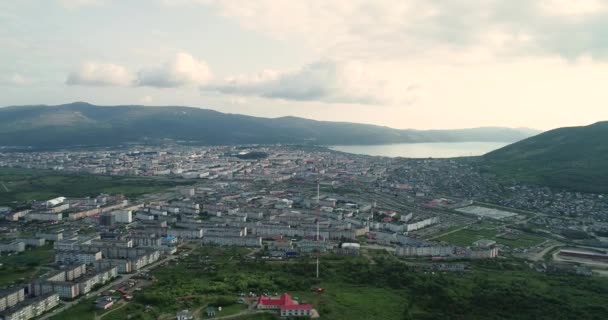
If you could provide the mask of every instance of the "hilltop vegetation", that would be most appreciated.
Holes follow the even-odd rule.
[[[342,320],[351,319],[597,319],[603,319],[608,311],[608,282],[602,278],[587,278],[569,275],[548,275],[534,272],[518,260],[480,261],[470,263],[471,271],[458,273],[426,272],[415,268],[387,253],[377,252],[371,257],[343,257],[328,255],[322,257],[320,280],[315,278],[315,266],[311,259],[303,258],[288,262],[250,261],[243,259],[248,250],[211,247],[199,247],[187,257],[153,272],[158,281],[140,293],[136,294],[133,302],[116,314],[119,318],[152,319],[152,314],[143,311],[147,304],[159,314],[168,319],[181,309],[198,310],[209,304],[230,306],[234,304],[239,293],[252,292],[273,294],[287,292],[301,301],[312,304],[320,313],[322,319]],[[68,310],[57,317],[66,320],[73,311]],[[321,287],[326,290],[321,294],[310,291],[314,287]]]
[[[555,129],[521,141],[484,155],[484,165],[486,170],[495,174],[504,179],[514,179],[519,181],[552,187],[588,192],[608,193],[608,122],[599,122],[592,125],[581,127],[572,127]]]
[[[474,272],[460,273],[425,272],[411,267],[390,255],[375,255],[373,264],[365,257],[348,257],[326,256],[322,258],[321,279],[314,279],[315,267],[310,259],[304,258],[293,263],[245,262],[237,258],[241,255],[235,251],[204,247],[178,264],[155,271],[159,282],[135,299],[142,304],[152,304],[166,310],[183,307],[196,307],[179,297],[197,295],[203,297],[236,295],[240,292],[288,292],[304,301],[312,303],[324,319],[533,319],[600,319],[608,310],[608,284],[605,279],[588,279],[570,276],[550,276],[533,272],[516,261],[492,261],[480,262],[473,265]],[[325,293],[319,294],[311,292],[309,288],[317,286],[325,288]],[[209,262],[201,263],[200,256],[210,257],[202,260]]]
[[[512,142],[526,138],[539,132],[530,129],[484,128],[453,130],[400,130],[379,126],[341,122],[317,121],[294,117],[264,118],[222,113],[206,109],[183,107],[161,107],[127,106],[102,107],[85,103],[74,103],[58,106],[24,106],[0,108],[0,146],[47,148],[61,148],[81,146],[113,146],[128,143],[147,143],[151,144],[173,142],[185,144],[212,145],[245,144],[274,144],[278,143],[320,145],[345,144],[379,144],[413,142],[442,142],[487,141]]]

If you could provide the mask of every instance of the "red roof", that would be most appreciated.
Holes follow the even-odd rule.
[[[290,295],[286,293],[285,293],[278,298],[273,298],[265,296],[260,296],[258,300],[258,304],[262,305],[271,306],[278,306],[295,305],[295,303],[292,299]]]
[[[308,304],[299,304],[291,298],[290,294],[284,293],[280,297],[276,298],[272,298],[267,296],[260,296],[258,300],[258,305],[269,306],[276,306],[283,310],[308,310],[312,309],[312,305]]]
[[[302,305],[296,304],[298,305],[294,305],[282,306],[279,308],[282,310],[310,310],[312,309],[312,305],[308,304],[300,304]]]

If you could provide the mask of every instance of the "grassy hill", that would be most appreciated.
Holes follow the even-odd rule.
[[[608,122],[599,122],[592,125],[580,127],[571,127],[555,129],[521,141],[489,153],[484,156],[485,163],[490,171],[495,173],[504,178],[513,178],[517,180],[560,188],[582,191],[608,193]]]
[[[277,143],[326,145],[339,144],[379,144],[413,142],[441,142],[486,141],[511,142],[521,140],[538,132],[528,129],[492,128],[482,128],[455,130],[400,130],[379,126],[351,123],[318,121],[294,117],[264,118],[222,113],[206,109],[183,107],[108,106],[97,106],[81,102],[56,106],[21,106],[0,108],[0,146],[22,147],[26,146],[39,147],[111,146],[128,143],[159,143],[171,141],[186,144],[212,145],[229,144],[273,144]]]

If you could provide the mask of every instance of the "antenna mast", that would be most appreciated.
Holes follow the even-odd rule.
[[[317,247],[318,253],[317,251],[316,264],[316,277],[318,280],[319,276],[319,256],[320,252],[319,239],[319,230],[320,210],[320,182],[318,179],[317,184],[317,230],[316,235]]]

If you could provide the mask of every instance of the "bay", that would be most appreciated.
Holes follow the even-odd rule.
[[[505,142],[456,142],[452,143],[408,143],[380,145],[336,145],[328,147],[333,150],[355,154],[360,154],[374,156],[399,157],[412,158],[445,158],[471,156],[479,156],[510,144]]]

